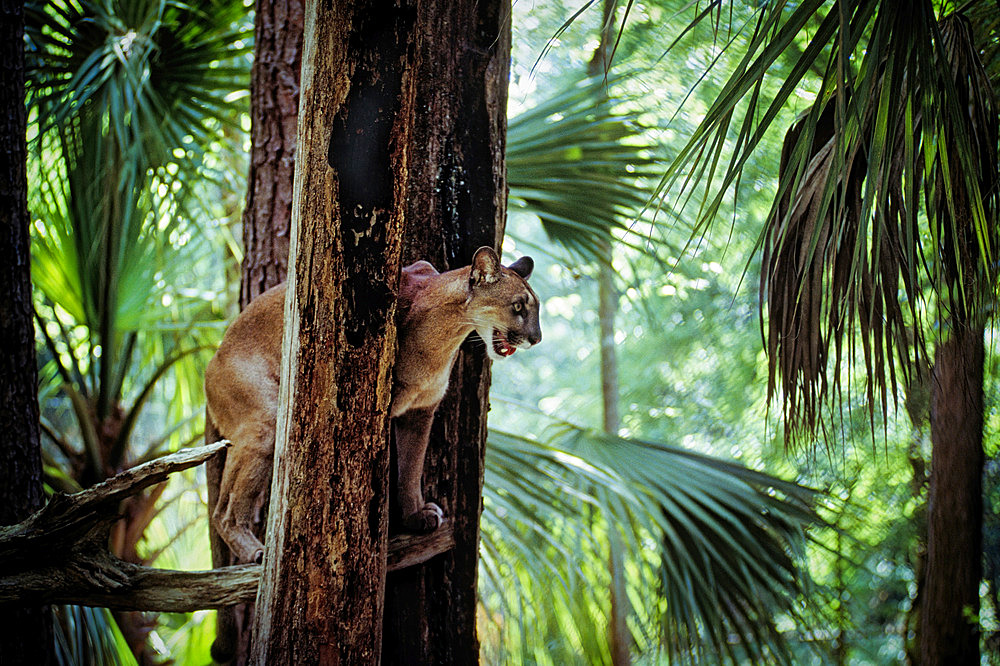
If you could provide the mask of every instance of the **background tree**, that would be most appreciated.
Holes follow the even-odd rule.
[[[296,148],[300,69],[303,34],[303,2],[299,0],[284,2],[257,0],[255,7],[254,57],[250,86],[251,142],[250,171],[242,222],[244,255],[242,265],[240,300],[241,309],[259,294],[284,280],[287,272]]]
[[[0,6],[0,106],[4,109],[0,131],[0,152],[3,156],[4,169],[0,179],[0,337],[9,345],[0,362],[0,418],[4,425],[0,441],[0,525],[15,524],[43,505],[37,390],[29,258],[29,219],[27,205],[24,87],[23,4],[12,0],[4,0]],[[5,606],[0,609],[0,652],[13,663],[54,664],[51,614],[47,607],[26,608]]]

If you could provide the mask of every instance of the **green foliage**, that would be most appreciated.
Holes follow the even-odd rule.
[[[520,433],[537,433],[537,438],[492,431],[487,457],[482,560],[485,655],[499,663],[610,663],[607,629],[612,575],[624,578],[633,651],[647,659],[670,658],[686,661],[794,660],[789,629],[800,616],[801,576],[791,555],[811,520],[811,491],[762,474],[754,480],[769,489],[794,487],[802,494],[770,498],[782,506],[778,512],[756,504],[744,474],[758,474],[683,449],[608,436],[572,426],[556,431],[530,412],[536,403],[585,421],[599,395],[593,346],[581,340],[594,337],[593,284],[582,278],[580,262],[608,261],[608,239],[621,238],[629,302],[650,317],[632,331],[664,327],[666,295],[690,296],[700,320],[709,303],[721,313],[733,304],[728,285],[713,292],[704,285],[718,282],[719,264],[706,262],[699,271],[679,262],[668,276],[655,250],[681,254],[668,240],[667,229],[646,219],[634,226],[652,190],[649,184],[657,149],[630,106],[639,96],[616,99],[613,92],[641,80],[644,74],[560,86],[510,122],[508,164],[512,210],[537,214],[550,241],[570,252],[562,261],[579,282],[566,290],[548,278],[552,268],[541,262],[533,280],[546,299],[548,355],[514,369],[511,385],[519,387],[517,406],[502,406],[501,422],[517,421]],[[671,352],[651,362],[661,349],[649,341],[635,358],[637,374],[657,376],[645,384],[632,372],[626,389],[645,405],[632,404],[623,421],[638,432],[656,428],[674,438],[676,430],[664,427],[666,412],[689,413],[692,405],[665,409],[657,393],[671,386],[658,380],[657,370],[704,342],[691,319],[663,349]],[[559,255],[519,221],[508,225],[509,250],[539,247],[549,255]],[[750,368],[721,361],[718,371],[743,373],[733,384],[719,385],[718,375],[705,377],[716,389],[746,391],[757,354],[749,354]],[[646,429],[630,412],[657,413]],[[608,569],[614,541],[625,561]],[[510,369],[504,364],[494,369],[501,388]],[[738,429],[731,418],[715,427]],[[674,223],[676,213],[660,216]],[[739,510],[727,500],[738,497]]]
[[[108,609],[73,606],[54,606],[53,610],[55,639],[55,654],[57,662],[60,666],[134,666],[136,662]]]
[[[920,368],[924,351],[921,337],[928,314],[980,322],[995,298],[996,113],[986,73],[977,59],[978,44],[987,42],[962,15],[939,16],[930,0],[904,4],[866,0],[835,5],[812,0],[800,3],[767,3],[747,22],[709,6],[691,25],[707,20],[728,21],[728,31],[746,36],[737,49],[739,64],[728,73],[722,89],[663,175],[659,195],[673,200],[699,195],[695,235],[713,223],[730,191],[738,198],[741,180],[754,175],[747,165],[767,134],[788,127],[782,119],[802,87],[815,77],[819,87],[809,109],[787,135],[780,167],[781,176],[768,227],[757,240],[766,253],[761,287],[769,309],[767,328],[771,396],[781,382],[787,433],[815,433],[822,409],[839,391],[838,367],[855,361],[848,340],[858,344],[870,384],[868,407],[872,420],[878,402],[883,412],[896,388],[896,365],[907,382]],[[932,284],[940,313],[929,307],[925,284]],[[780,78],[774,76],[774,68],[786,62]]]
[[[229,233],[222,223],[236,211],[240,197],[239,142],[242,138],[253,27],[244,0],[219,0],[193,5],[167,0],[66,0],[28,4],[26,32],[27,100],[29,119],[29,206],[33,216],[32,257],[39,339],[40,390],[46,482],[52,489],[73,490],[102,480],[108,475],[200,437],[201,374],[207,351],[217,342],[220,331],[219,294],[226,292],[224,275],[216,269]],[[130,561],[150,562],[163,551],[139,546],[145,529],[168,505],[154,506],[162,489],[133,499],[111,540],[116,555]],[[123,647],[121,640],[97,637],[109,629],[108,616],[70,608],[58,616],[69,660],[88,661],[74,646],[94,645],[103,652],[90,663],[113,663],[108,654]]]
[[[629,625],[639,653],[654,654],[662,650],[683,661],[737,660],[737,655],[791,664],[791,653],[775,622],[781,615],[798,616],[797,595],[806,589],[791,549],[804,543],[804,529],[817,521],[812,490],[737,465],[656,442],[620,438],[562,423],[553,428],[544,442],[492,429],[487,451],[481,571],[483,601],[506,656],[494,658],[508,664],[519,655],[519,663],[575,663],[582,653],[590,664],[609,662],[604,613],[609,606],[608,549],[612,539],[621,542],[626,561],[621,569],[629,599]]]
[[[33,271],[39,292],[39,324],[44,345],[43,398],[61,391],[77,422],[75,429],[49,409],[47,431],[66,457],[79,459],[76,478],[88,484],[152,451],[130,452],[129,440],[153,389],[169,372],[181,399],[193,397],[179,377],[197,374],[190,355],[198,349],[198,322],[217,319],[212,302],[221,287],[193,281],[197,267],[217,261],[217,207],[205,206],[206,194],[217,196],[209,177],[224,164],[221,150],[238,148],[224,132],[239,125],[245,94],[251,33],[244,2],[229,0],[196,7],[162,0],[121,3],[105,2],[53,2],[30,6],[27,25],[28,101],[30,124],[30,207],[34,214]]]
[[[509,121],[506,156],[510,208],[537,215],[548,237],[569,254],[567,261],[605,261],[605,248],[612,238],[629,246],[641,248],[644,242],[655,240],[645,224],[637,228],[634,221],[650,197],[656,146],[649,139],[645,129],[621,106],[629,101],[609,95],[615,85],[628,77],[622,76],[609,80],[597,77],[577,82],[547,97]]]

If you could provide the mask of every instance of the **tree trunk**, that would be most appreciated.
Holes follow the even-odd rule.
[[[598,266],[598,307],[601,386],[604,431],[610,434],[617,434],[620,426],[618,369],[615,338],[615,322],[619,304],[619,295],[615,285],[615,272],[613,266],[613,239],[609,237],[601,246],[601,261]],[[618,532],[612,528],[609,534],[610,609],[608,627],[608,636],[611,659],[614,666],[628,666],[631,662],[630,648],[632,643],[627,624],[629,610],[624,568],[624,545]],[[614,38],[618,30],[615,20],[617,0],[604,0],[598,46],[588,64],[589,76],[607,75],[611,66]]]
[[[286,279],[292,210],[292,199],[295,161],[303,19],[303,0],[257,0],[255,19],[255,55],[251,78],[251,156],[246,203],[242,220],[244,247],[240,300],[241,310],[255,297]]]
[[[983,421],[983,393],[984,331],[982,327],[961,325],[952,327],[951,338],[937,349],[932,382],[931,430],[932,451],[928,514],[928,545],[926,577],[921,614],[921,666],[958,666],[979,664],[979,634],[977,620],[979,608],[979,586],[982,570],[982,477],[984,458],[982,437]]]
[[[0,176],[0,337],[5,343],[5,353],[0,355],[0,462],[0,526],[16,523],[40,507],[43,501],[39,432],[39,416],[29,260],[29,217],[27,209],[24,85],[24,26],[23,3],[15,0],[1,0],[0,5],[0,107],[3,111],[0,133],[0,151],[5,167]],[[6,663],[45,664],[54,662],[51,611],[46,607],[21,607],[1,606],[0,611],[0,654]]]
[[[416,116],[409,155],[410,187],[406,212],[419,223],[410,225],[404,263],[427,258],[441,271],[466,264],[479,245],[497,246],[502,235],[506,190],[502,159],[506,124],[506,86],[509,67],[509,2],[480,7],[478,16],[472,1],[456,6],[427,2],[419,8],[416,83],[420,115]],[[385,660],[419,663],[408,659],[462,663],[479,658],[475,629],[476,582],[488,368],[481,353],[465,350],[454,370],[450,394],[440,406],[425,469],[427,496],[438,500],[447,512],[459,546],[449,554],[391,577],[385,617]],[[265,195],[275,191],[275,185],[252,183],[250,197],[264,197],[263,214],[253,214],[254,231],[247,230],[250,214],[244,219],[247,253],[243,299],[250,289],[266,288],[254,275],[275,276],[280,270],[279,240],[271,242],[267,237],[281,234],[280,219],[273,219]],[[263,86],[287,81],[291,69],[265,82],[255,78],[254,97],[268,98]],[[296,13],[289,11],[283,27],[286,53],[294,42]],[[254,165],[274,152],[265,148],[262,155],[252,157]],[[459,456],[459,444],[479,453]],[[274,138],[255,135],[255,152],[258,143]],[[255,273],[253,263],[268,264]],[[258,35],[258,50],[266,46]],[[259,61],[270,57],[258,51]],[[259,242],[263,251],[252,249]],[[259,209],[248,200],[248,208]]]
[[[506,206],[505,148],[507,91],[510,59],[510,4],[508,0],[442,0],[418,3],[414,74],[417,115],[410,145],[408,219],[404,264],[426,258],[440,271],[467,265],[478,246],[499,246],[503,234]],[[437,410],[424,470],[424,496],[438,503],[454,528],[455,549],[424,564],[390,575],[387,583],[383,659],[385,664],[475,664],[479,657],[476,618],[479,528],[490,375],[482,344],[465,343],[451,375],[449,391]]]
[[[399,274],[409,123],[415,112],[403,66],[412,37],[414,11],[392,2],[326,3],[311,0],[306,5],[291,246],[291,259],[274,472],[263,573],[255,619],[252,664],[375,664],[379,661],[387,547],[388,415],[395,341],[395,297]]]

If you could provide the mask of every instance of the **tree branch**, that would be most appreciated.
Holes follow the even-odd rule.
[[[187,612],[202,609],[214,609],[255,600],[262,565],[248,564],[194,572],[158,569],[129,563],[114,557],[107,549],[109,527],[117,519],[120,500],[165,480],[169,474],[202,464],[229,445],[227,440],[210,445],[181,451],[138,466],[76,494],[55,494],[43,508],[19,524],[0,528],[0,604],[68,603],[124,610]],[[387,568],[389,572],[419,564],[455,546],[450,523],[426,535],[401,534],[390,539]]]

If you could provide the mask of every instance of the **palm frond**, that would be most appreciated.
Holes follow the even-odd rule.
[[[979,61],[975,33],[968,21],[957,15],[939,19],[932,2],[890,3],[865,0],[831,5],[813,0],[792,5],[782,2],[760,5],[740,60],[709,112],[662,176],[658,196],[683,201],[701,189],[696,234],[705,233],[728,192],[736,191],[751,156],[767,134],[779,128],[797,88],[807,82],[819,88],[815,100],[786,135],[777,191],[767,227],[757,242],[766,255],[760,294],[768,309],[766,336],[770,367],[769,396],[782,389],[786,439],[815,433],[824,407],[840,399],[840,367],[860,362],[868,379],[865,402],[873,425],[877,407],[884,411],[896,394],[897,376],[920,371],[928,294],[935,294],[943,316],[981,317],[996,294],[996,111],[987,72]]]
[[[28,105],[40,122],[38,137],[73,123],[75,118],[95,115],[104,118],[108,138],[114,141],[122,155],[129,155],[147,165],[157,166],[172,161],[184,166],[209,148],[209,143],[221,141],[216,131],[220,122],[237,125],[246,102],[239,94],[247,89],[253,28],[247,23],[244,3],[230,0],[213,0],[195,5],[164,0],[72,0],[68,2],[30,2],[26,12]],[[193,117],[183,111],[192,106],[213,110]]]
[[[758,661],[791,663],[785,637],[774,622],[778,616],[798,617],[797,599],[808,579],[797,567],[806,528],[819,521],[813,509],[816,496],[812,490],[746,468],[661,443],[621,438],[561,423],[544,443],[498,430],[490,430],[484,496],[481,595],[501,644],[511,651],[505,663],[568,663],[580,652],[596,663],[609,662],[604,613],[608,605],[608,542],[613,535],[624,545],[626,588],[631,599],[629,625],[640,652],[667,651],[682,661],[719,660],[737,661],[737,652]],[[544,640],[552,635],[563,636],[562,654]]]
[[[103,608],[93,608],[69,605],[53,607],[56,661],[61,666],[134,666],[136,661],[109,611]]]
[[[647,129],[622,107],[629,101],[609,95],[614,86],[630,75],[624,74],[607,80],[602,76],[585,79],[556,92],[509,122],[506,155],[510,208],[537,214],[548,237],[568,252],[571,257],[588,262],[606,261],[606,246],[613,239],[639,249],[647,249],[650,241],[655,245],[658,240],[645,223],[636,227],[635,222],[650,197],[657,147],[648,138]]]

